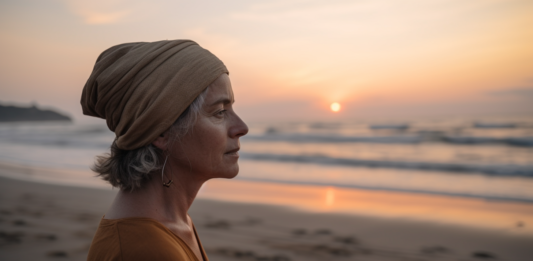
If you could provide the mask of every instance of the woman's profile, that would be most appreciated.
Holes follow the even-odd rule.
[[[208,260],[191,219],[187,213],[203,183],[212,178],[233,178],[238,174],[239,138],[249,132],[246,124],[237,116],[232,107],[234,100],[232,88],[225,65],[215,56],[191,40],[173,40],[169,41],[128,43],[111,47],[100,55],[84,88],[81,101],[84,114],[105,119],[108,126],[116,135],[109,154],[98,157],[93,170],[111,185],[120,189],[110,208],[101,221],[88,253],[88,260]]]

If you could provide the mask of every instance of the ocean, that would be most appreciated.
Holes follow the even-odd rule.
[[[512,201],[533,202],[533,118],[519,118],[511,120],[494,119],[490,120],[460,119],[395,121],[363,121],[256,123],[248,123],[250,131],[241,141],[240,173],[235,179],[260,182],[306,185],[418,193]],[[0,163],[11,165],[20,165],[47,170],[36,173],[3,171],[1,175],[47,182],[92,187],[110,187],[89,171],[95,156],[107,152],[115,135],[103,124],[88,124],[50,122],[46,123],[0,123]]]

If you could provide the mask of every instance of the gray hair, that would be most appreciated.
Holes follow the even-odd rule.
[[[114,140],[109,151],[111,152],[96,157],[95,165],[91,168],[100,177],[104,180],[109,182],[113,187],[131,191],[142,187],[142,184],[151,178],[151,173],[162,168],[162,164],[160,160],[163,154],[163,151],[151,144],[132,150],[121,150],[116,144]],[[193,130],[193,127],[197,120],[199,114],[205,101],[209,87],[207,87],[178,118],[166,132],[171,137],[168,141],[167,146],[171,146],[175,141],[179,141],[184,135]]]

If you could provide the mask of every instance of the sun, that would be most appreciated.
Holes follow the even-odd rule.
[[[335,102],[333,103],[332,103],[330,107],[333,112],[337,112],[340,111],[341,107],[341,105],[339,103]]]

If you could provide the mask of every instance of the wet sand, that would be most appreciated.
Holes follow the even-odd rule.
[[[196,200],[190,212],[209,257],[212,261],[238,260],[439,260],[533,260],[533,234],[520,232],[521,227],[533,226],[524,222],[516,225],[516,231],[490,229],[423,221],[387,216],[379,218],[354,214],[337,214],[329,212],[316,212],[285,206],[212,200],[203,198]],[[85,188],[37,183],[0,177],[0,260],[85,260],[88,249],[98,223],[113,199],[115,192],[111,190]]]
[[[245,181],[236,179],[232,180],[216,179],[205,184],[199,194],[203,198],[245,203],[258,203],[284,206],[313,213],[341,213],[350,215],[413,220],[426,222],[465,226],[510,233],[527,234],[533,235],[533,227],[525,224],[533,224],[533,203],[511,201],[505,200],[489,200],[480,198],[468,197],[446,196],[434,194],[427,194],[378,190],[351,189],[326,186],[287,184]]]

